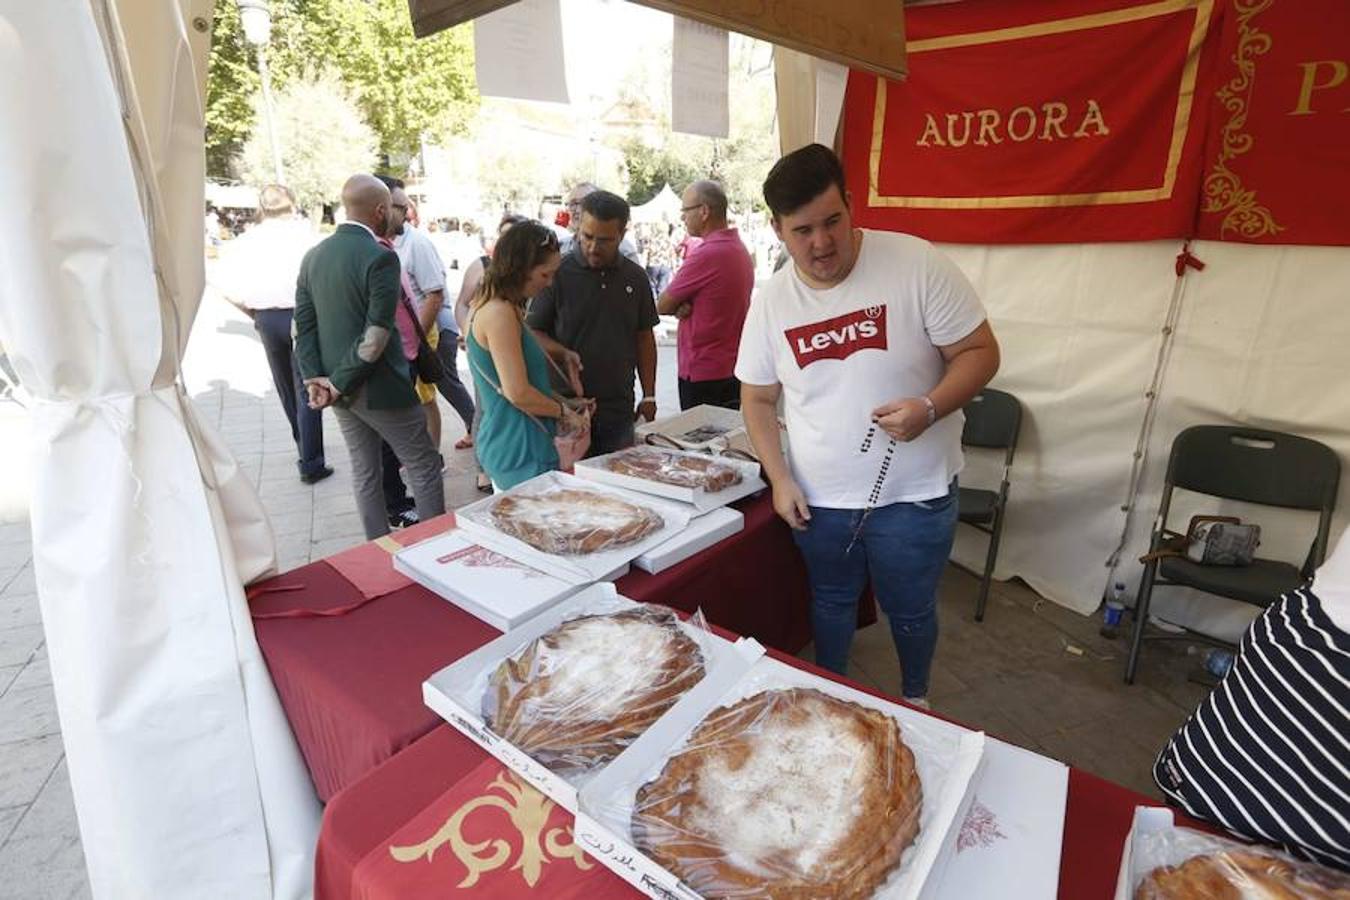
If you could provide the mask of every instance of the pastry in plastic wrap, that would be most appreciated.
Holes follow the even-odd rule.
[[[714,493],[741,482],[742,474],[735,468],[703,457],[686,455],[650,448],[634,448],[613,454],[605,460],[605,467],[614,473],[686,488],[702,489],[707,492]]]
[[[598,552],[640,541],[664,527],[664,520],[657,512],[615,496],[598,492],[569,488],[529,493],[506,493],[491,507],[491,518],[497,529],[545,553],[564,555],[580,555]]]
[[[1133,894],[1134,900],[1350,900],[1350,876],[1313,864],[1295,863],[1255,851],[1221,851],[1197,856],[1175,866],[1159,866],[1148,873]]]
[[[605,615],[591,615],[569,620],[533,641],[518,656],[504,660],[490,677],[484,701],[484,718],[491,729],[554,771],[591,769],[614,758],[704,677],[703,654],[670,610],[657,607],[643,607]]]
[[[918,835],[923,795],[912,752],[902,740],[897,722],[887,714],[807,688],[763,691],[710,714],[658,776],[639,789],[631,826],[637,847],[706,898],[761,898],[765,900],[860,900],[871,897]]]

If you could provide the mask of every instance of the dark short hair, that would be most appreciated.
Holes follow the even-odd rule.
[[[386,175],[375,175],[375,177],[385,185],[391,192],[395,189],[405,189],[406,185],[403,179]]]
[[[589,214],[594,218],[600,221],[611,221],[618,220],[621,227],[626,227],[629,220],[630,212],[629,204],[621,197],[611,192],[602,190],[596,190],[586,196],[582,201],[582,211]]]
[[[763,187],[765,201],[775,218],[794,212],[825,192],[832,184],[838,187],[841,197],[845,196],[846,190],[843,168],[835,152],[816,142],[784,156],[773,166],[765,180]]]

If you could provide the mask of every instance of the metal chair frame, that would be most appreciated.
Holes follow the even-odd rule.
[[[1020,433],[1022,414],[1021,404],[1013,394],[986,387],[964,408],[966,423],[962,437],[963,446],[1005,450],[1005,458],[992,520],[988,523],[970,521],[959,515],[958,521],[986,533],[989,537],[988,548],[975,610],[975,621],[982,622],[985,614],[992,577],[998,554],[1010,486],[1010,474]],[[990,424],[982,419],[981,405],[992,400],[1001,406],[1000,411],[1009,417],[1004,429],[984,427]],[[990,435],[986,431],[997,432]]]
[[[1156,553],[1163,543],[1174,489],[1178,487],[1198,493],[1275,507],[1319,512],[1317,531],[1300,571],[1306,583],[1326,555],[1339,481],[1340,460],[1328,446],[1297,435],[1242,427],[1200,425],[1182,430],[1173,441],[1159,511],[1154,521],[1149,550]],[[1303,458],[1292,462],[1290,468],[1312,469],[1319,463],[1326,467],[1322,484],[1308,484],[1300,497],[1285,497],[1285,502],[1279,502],[1280,487],[1272,483],[1275,470],[1264,471],[1249,490],[1215,482],[1215,474],[1186,456],[1189,442],[1214,442],[1218,440],[1240,448],[1232,459],[1252,452],[1276,448]],[[1124,678],[1126,684],[1134,683],[1142,644],[1146,640],[1188,640],[1232,648],[1232,643],[1189,631],[1178,634],[1145,635],[1154,586],[1181,586],[1244,602],[1252,602],[1184,582],[1159,577],[1159,558],[1146,561],[1134,607],[1131,645]],[[1260,457],[1247,457],[1260,465]]]

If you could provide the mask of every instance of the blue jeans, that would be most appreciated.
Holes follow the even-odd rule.
[[[858,540],[848,550],[863,510],[811,507],[812,517],[805,531],[793,531],[795,540],[804,557],[812,589],[812,621],[817,665],[844,675],[857,620],[857,602],[869,577],[878,601],[889,622],[900,661],[903,679],[902,696],[918,699],[927,695],[930,668],[938,637],[937,586],[951,550],[958,512],[956,481],[952,482],[948,495],[928,501],[896,503],[874,509],[865,522]]]
[[[263,346],[272,375],[274,386],[288,420],[299,454],[298,467],[301,475],[313,475],[325,468],[322,420],[322,411],[309,408],[307,392],[303,386],[294,352],[291,332],[293,315],[292,309],[264,309],[255,311],[253,321]]]

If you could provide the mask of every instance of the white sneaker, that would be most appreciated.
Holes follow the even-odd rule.
[[[903,698],[904,702],[912,706],[925,710],[930,710],[931,708],[928,698],[925,695],[924,697],[912,698],[907,697]]]

